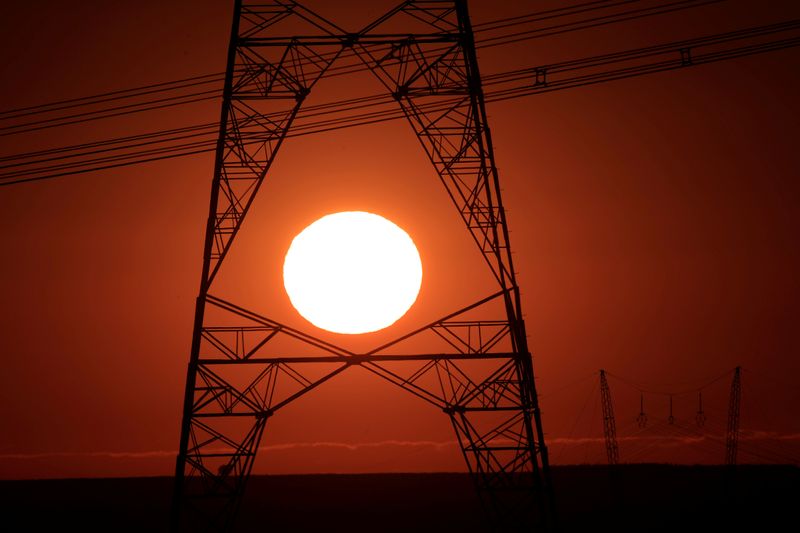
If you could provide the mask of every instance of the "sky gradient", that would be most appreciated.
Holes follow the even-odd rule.
[[[487,105],[546,430],[555,462],[603,461],[596,370],[609,370],[619,428],[631,427],[639,410],[640,393],[621,377],[648,391],[645,401],[651,421],[666,419],[668,393],[675,393],[675,414],[685,426],[694,422],[698,387],[703,384],[711,434],[724,427],[731,369],[744,366],[743,426],[752,438],[793,444],[796,458],[800,423],[792,408],[799,392],[790,379],[800,371],[799,300],[800,161],[797,149],[800,83],[796,49]],[[0,478],[170,475],[174,466],[213,162],[211,153],[0,189],[0,216],[4,254],[0,269],[0,359]],[[387,217],[411,234],[423,259],[423,284],[417,303],[392,331],[409,330],[481,295],[490,279],[408,124],[396,121],[289,140],[283,148],[226,265],[224,288],[239,303],[290,324],[305,324],[291,308],[279,277],[284,254],[295,233],[323,214],[344,210],[366,210]],[[0,59],[2,110],[225,70],[231,2],[82,2],[76,5],[54,2],[0,6]],[[268,423],[255,473],[457,471],[465,468],[446,416],[356,367],[287,409]],[[800,10],[795,2],[756,3],[732,0],[686,12],[480,51],[482,74],[491,73],[797,18]],[[0,155],[217,120],[220,104],[214,101],[157,112],[1,138]],[[691,433],[622,433],[621,459],[685,462],[713,462],[715,441],[692,447]],[[342,26],[356,29],[392,6],[393,2],[306,3]],[[545,9],[551,2],[470,2],[474,23]],[[312,97],[325,101],[356,89],[346,83],[321,84]]]

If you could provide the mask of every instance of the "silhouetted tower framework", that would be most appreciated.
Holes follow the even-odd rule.
[[[616,426],[610,390],[605,371],[600,369],[600,389],[603,423],[604,435],[608,461],[611,466],[619,463],[619,451],[616,434]]]
[[[227,530],[231,526],[262,437],[270,419],[288,404],[353,366],[359,366],[441,409],[449,418],[481,499],[501,527],[548,528],[553,519],[547,454],[514,268],[466,0],[405,1],[357,33],[347,32],[293,1],[236,0],[207,226],[202,271],[186,385],[173,508],[173,530]],[[307,96],[340,57],[354,58],[374,74],[408,120],[497,284],[497,292],[373,350],[356,353],[279,323],[221,297],[214,282],[244,220]],[[417,353],[408,344],[431,346],[426,353]],[[299,347],[299,355],[288,355],[287,346]]]
[[[705,413],[703,403],[702,391],[698,391],[698,409],[696,413],[695,419],[697,427],[703,427],[707,419]]]
[[[740,419],[741,392],[741,367],[737,366],[735,369],[731,385],[728,413],[728,419],[726,437],[726,446],[725,465],[735,465],[737,461],[738,443]]]
[[[636,420],[638,427],[642,429],[646,427],[648,418],[644,410],[643,393],[640,392],[640,411],[637,416]]]

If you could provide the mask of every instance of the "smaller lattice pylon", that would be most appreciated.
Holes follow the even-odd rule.
[[[728,413],[728,420],[726,436],[726,444],[725,465],[735,465],[737,461],[738,442],[740,421],[741,389],[741,367],[737,366],[734,371],[733,379],[731,385]]]
[[[648,418],[644,410],[643,401],[643,393],[640,393],[640,411],[636,419],[637,424],[639,428],[643,429],[646,427]]]
[[[605,372],[602,368],[600,371],[600,388],[604,433],[608,462],[611,466],[619,463],[619,451],[616,434],[616,425],[610,391]]]
[[[698,410],[695,417],[696,425],[699,427],[703,427],[706,421],[706,416],[704,411],[703,404],[702,391],[698,391]]]

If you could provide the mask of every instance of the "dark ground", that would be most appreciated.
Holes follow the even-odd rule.
[[[614,475],[604,466],[553,467],[553,474],[561,532],[596,531],[630,532],[653,531],[800,531],[800,468],[781,466],[739,466],[733,475],[723,467],[702,467],[655,465],[621,465]],[[251,478],[238,522],[238,531],[300,532],[315,531],[379,532],[448,531],[471,532],[486,531],[483,515],[469,478],[462,474],[392,474],[378,475],[259,476]],[[171,478],[129,478],[20,481],[0,481],[0,531],[104,531],[166,531],[172,484]]]

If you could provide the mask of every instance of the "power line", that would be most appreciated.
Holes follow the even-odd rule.
[[[0,120],[8,120],[35,115],[137,97],[222,82],[223,73],[215,73],[148,85],[140,87],[6,111],[0,113]],[[636,18],[661,14],[723,1],[719,0],[680,0],[680,1],[581,20],[573,21],[528,31],[525,38],[519,39],[520,34],[502,35],[478,41],[478,48],[509,44],[569,32],[582,30],[612,23],[634,20],[628,16],[633,12]],[[523,15],[514,22],[509,22],[501,26],[493,26],[499,21],[491,21],[478,26],[477,32],[482,32],[561,17],[641,2],[643,0],[629,0],[617,1],[603,0]],[[73,117],[62,117],[0,128],[0,130],[16,130],[1,135],[25,133],[38,130],[37,126]],[[361,62],[331,67],[326,74],[328,78],[368,70]],[[101,114],[107,111],[131,108],[135,106],[146,106],[146,102],[93,111],[91,114]],[[113,114],[106,116],[85,117],[86,121],[119,116]],[[201,94],[215,94],[214,98],[221,96],[221,89],[206,91]],[[331,58],[339,52],[320,54],[319,58]],[[298,66],[308,65],[310,60],[300,60]],[[75,121],[55,125],[70,125],[84,121]],[[190,96],[172,96],[175,101]],[[144,107],[139,111],[148,111],[155,108]],[[378,50],[389,50],[389,48],[378,46]],[[194,103],[199,100],[192,100],[181,103]]]
[[[620,5],[638,2],[641,0],[623,0],[614,2],[613,0],[595,0],[588,2],[542,11],[525,15],[505,18],[473,25],[474,33],[479,33],[491,30],[507,28],[536,21],[536,22],[564,16],[568,11],[571,15],[590,11],[602,8],[614,7]]]
[[[63,100],[31,106],[7,110],[0,112],[0,120],[4,120],[17,117],[8,115],[22,114],[19,116],[26,116],[35,112],[48,112],[99,103],[103,103],[131,97],[134,92],[136,96],[187,87],[192,87],[221,80],[223,73],[201,75],[187,78],[114,91],[94,95]]]
[[[678,391],[670,390],[655,390],[618,375],[606,372],[607,375],[633,388],[641,393],[664,396],[680,396],[699,392],[718,382],[732,374],[733,370],[727,370],[721,374],[711,378],[707,378],[703,380],[701,385],[694,387],[682,389]]]
[[[0,137],[42,130],[60,126],[74,125],[101,119],[111,118],[149,111],[157,110],[182,105],[217,99],[220,94],[218,90],[213,90],[159,99],[113,107],[108,109],[71,114],[66,116],[9,126],[0,127]]]
[[[508,35],[480,40],[479,48],[486,48],[496,46],[512,44],[528,40],[554,36],[581,30],[594,29],[608,25],[623,22],[628,22],[656,15],[668,14],[690,8],[694,8],[719,3],[726,0],[680,0],[671,3],[627,11],[622,13],[606,15],[583,20],[520,32]]]
[[[486,101],[493,102],[642,75],[798,46],[800,42],[800,36],[736,46],[739,42],[800,29],[800,21],[795,20],[776,24],[630,50],[495,74],[485,77]],[[123,160],[131,164],[153,161],[153,154],[166,155],[171,147],[182,155],[194,154],[213,149],[216,140],[214,123],[190,127],[129,137],[127,143],[117,139],[5,157],[0,160],[14,162],[1,167],[18,169],[0,175],[0,185],[58,177],[119,166]],[[406,116],[389,95],[374,95],[310,106],[298,114],[297,122],[289,136],[300,136],[399,119]],[[77,160],[73,165],[40,165],[58,159],[78,159],[112,151],[111,146],[123,153],[102,159],[97,167]],[[443,110],[453,105],[453,99],[444,99],[421,107],[424,112]],[[129,150],[147,145],[139,160]],[[203,136],[189,146],[175,142]],[[61,158],[41,159],[57,153],[68,154]],[[164,144],[165,148],[156,150],[155,144]]]
[[[216,123],[202,124],[135,135],[68,146],[23,153],[0,157],[0,162],[13,161],[23,159],[27,159],[43,157],[48,155],[73,152],[89,148],[102,147],[134,141],[167,136],[174,134],[190,132],[205,129],[212,129],[215,133],[220,126]],[[62,157],[74,157],[74,155]],[[7,168],[1,165],[0,168]]]

